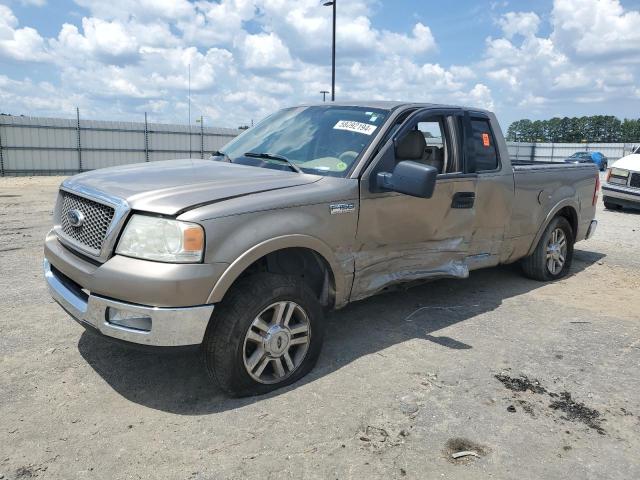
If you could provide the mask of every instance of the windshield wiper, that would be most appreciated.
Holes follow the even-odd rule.
[[[247,152],[243,155],[247,157],[266,159],[269,160],[279,161],[285,163],[293,170],[298,173],[304,173],[300,168],[285,157],[277,154],[265,153]]]
[[[217,150],[213,152],[212,152],[211,156],[214,157],[223,157],[223,161],[230,163],[233,163],[232,159],[224,152]]]

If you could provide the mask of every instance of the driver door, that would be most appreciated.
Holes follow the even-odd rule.
[[[422,109],[410,115],[387,141],[364,172],[360,184],[360,211],[356,238],[358,251],[356,255],[355,273],[351,301],[367,297],[394,283],[437,277],[468,277],[468,269],[464,259],[468,253],[474,223],[475,207],[476,175],[466,173],[463,137],[463,111],[456,109]],[[396,158],[396,147],[411,130],[421,131],[425,136],[426,149],[422,159],[413,159],[440,168],[432,198],[418,198],[394,192],[376,191],[375,178],[379,172],[391,172],[400,159]]]

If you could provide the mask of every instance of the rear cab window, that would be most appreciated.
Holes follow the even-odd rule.
[[[475,158],[475,169],[477,173],[496,171],[499,167],[499,162],[496,143],[489,120],[471,117],[471,121],[472,137],[471,141],[472,147],[472,152]]]

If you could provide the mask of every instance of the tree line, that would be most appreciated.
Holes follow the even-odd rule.
[[[508,127],[507,136],[508,141],[529,142],[587,143],[627,143],[640,142],[640,119],[627,119],[621,120],[613,116],[596,115],[596,116],[553,118],[549,120],[538,120],[534,121],[527,119],[515,121]]]

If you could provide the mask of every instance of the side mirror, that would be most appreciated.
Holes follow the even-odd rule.
[[[421,198],[431,198],[435,187],[438,171],[433,167],[416,162],[407,160],[397,163],[392,173],[384,172],[377,173],[376,182],[379,188]]]

